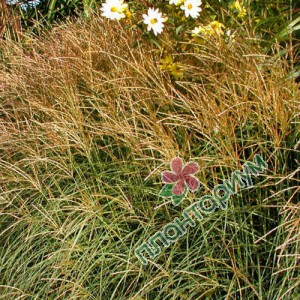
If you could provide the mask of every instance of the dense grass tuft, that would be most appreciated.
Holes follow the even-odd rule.
[[[300,177],[299,154],[299,88],[288,76],[288,65],[279,58],[266,55],[248,41],[237,41],[228,45],[212,43],[202,47],[190,45],[185,52],[174,54],[184,76],[179,81],[162,72],[158,65],[160,53],[148,50],[146,44],[140,45],[133,31],[127,31],[120,26],[98,19],[86,22],[68,23],[55,28],[49,36],[37,39],[28,38],[25,48],[7,41],[1,53],[0,78],[0,299],[218,299],[274,299],[299,299],[299,249],[300,245],[299,188]],[[190,194],[180,207],[175,207],[157,196],[161,187],[160,172],[169,168],[168,163],[176,155],[196,161],[201,167],[198,177],[202,183],[196,197],[208,194],[214,185],[226,178],[246,161],[252,160],[255,153],[260,153],[269,165],[268,172],[255,179],[255,187],[241,191],[230,199],[227,211],[219,210],[208,216],[197,226],[147,266],[143,267],[134,255],[134,249],[175,217],[181,217],[182,210],[194,201],[195,196]]]

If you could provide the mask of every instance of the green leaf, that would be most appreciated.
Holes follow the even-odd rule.
[[[164,197],[172,197],[173,195],[172,190],[174,185],[173,183],[171,184],[167,184],[163,187],[159,193],[159,196]]]
[[[185,24],[178,26],[175,31],[176,35],[177,35],[185,29]]]
[[[300,16],[294,20],[286,27],[279,33],[277,35],[277,39],[281,40],[285,38],[295,32],[299,30],[300,30]]]
[[[184,198],[185,198],[188,191],[188,189],[185,185],[185,189],[182,195],[179,196],[175,195],[172,196],[172,201],[173,205],[177,206],[178,205],[182,202]]]

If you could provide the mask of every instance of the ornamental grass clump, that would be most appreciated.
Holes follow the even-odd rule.
[[[236,39],[231,43],[208,41],[201,45],[191,42],[168,47],[169,63],[180,68],[180,76],[176,77],[161,68],[160,63],[164,53],[153,49],[152,43],[143,42],[133,29],[127,29],[119,23],[96,16],[86,21],[68,22],[54,28],[52,32],[39,38],[28,35],[25,46],[8,41],[2,43],[0,73],[0,293],[2,299],[244,299],[297,299],[299,292],[299,151],[299,86],[289,76],[289,65],[278,56],[268,56],[249,39]],[[252,161],[255,154],[260,154],[269,166],[259,180],[253,179],[254,187],[241,190],[228,201],[228,208],[206,216],[200,224],[188,230],[187,234],[143,267],[134,254],[136,247],[181,214],[184,209],[196,201],[196,195],[190,192],[177,208],[157,195],[162,187],[160,173],[168,168],[173,157],[180,157],[185,161],[193,161],[199,165],[197,198],[208,193],[247,161]]]

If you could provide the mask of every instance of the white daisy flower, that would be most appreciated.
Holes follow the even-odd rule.
[[[182,4],[181,9],[185,11],[185,16],[187,17],[191,16],[193,18],[197,18],[202,10],[200,6],[202,5],[202,1],[200,0],[185,0],[183,6]]]
[[[163,24],[166,20],[167,19],[162,17],[162,13],[157,9],[156,10],[153,8],[149,8],[148,10],[148,14],[143,14],[144,22],[147,26],[148,24],[147,29],[148,31],[153,30],[153,32],[156,36],[158,33],[162,33],[164,25],[165,24]]]
[[[174,4],[174,5],[178,6],[184,2],[184,0],[170,0],[169,3],[170,5]]]
[[[195,27],[192,31],[192,36],[196,37],[197,36],[203,33],[205,30],[202,26],[197,26],[199,27]]]
[[[124,16],[126,16],[124,12],[128,9],[128,4],[124,4],[124,0],[107,0],[106,2],[102,4],[101,10],[102,12],[102,16],[112,20],[119,20],[126,17]]]

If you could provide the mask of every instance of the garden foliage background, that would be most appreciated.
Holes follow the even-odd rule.
[[[299,123],[300,108],[299,75],[299,9],[296,1],[239,1],[246,11],[241,17],[237,9],[231,8],[235,1],[203,1],[199,19],[186,18],[180,8],[163,1],[129,1],[129,13],[120,21],[108,20],[101,15],[101,1],[45,1],[41,0],[37,6],[26,5],[26,1],[8,5],[1,0],[0,44],[0,299],[245,299],[300,299],[299,253],[300,241],[299,191],[300,173],[299,157],[300,146]],[[176,217],[181,218],[182,211],[248,161],[256,154],[260,154],[268,164],[268,170],[254,181],[254,187],[243,190],[229,200],[227,211],[218,210],[207,216],[194,228],[190,227],[188,233],[146,266],[142,266],[134,254],[135,248]],[[199,163],[200,188],[196,194],[190,193],[179,207],[157,196],[162,186],[160,173],[169,168],[169,162],[176,156]],[[143,24],[143,16],[149,7],[157,7],[168,17],[163,32],[156,36]],[[216,21],[224,26],[210,27],[210,31],[193,34],[194,27],[204,27]]]

